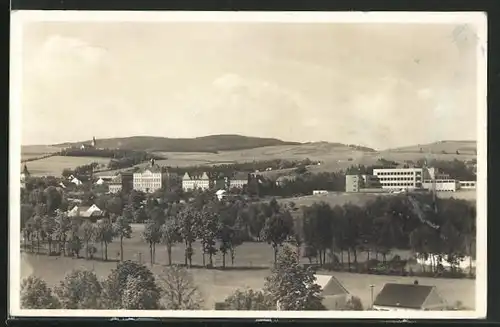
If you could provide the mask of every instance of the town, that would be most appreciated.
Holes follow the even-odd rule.
[[[98,165],[93,163],[73,169],[63,169],[61,176],[31,176],[27,161],[23,165],[21,179],[21,205],[22,249],[28,254],[81,258],[92,262],[92,269],[106,262],[119,262],[118,269],[149,269],[126,266],[148,264],[154,272],[160,265],[156,245],[166,245],[167,267],[184,267],[197,273],[202,270],[215,271],[219,274],[243,273],[245,269],[255,275],[262,274],[267,265],[275,266],[283,256],[292,256],[298,268],[313,272],[320,289],[321,303],[303,304],[330,310],[436,310],[463,309],[462,301],[443,298],[438,287],[431,283],[418,284],[424,278],[473,278],[475,273],[474,227],[470,225],[475,219],[473,202],[460,199],[460,195],[475,192],[476,161],[453,161],[453,165],[435,162],[449,173],[427,165],[427,160],[401,164],[381,159],[372,167],[353,165],[346,170],[323,174],[321,180],[313,179],[307,169],[322,164],[308,159],[290,164],[292,171],[273,179],[266,178],[266,174],[280,169],[267,162],[260,165],[264,171],[234,170],[237,166],[215,165],[205,170],[201,167],[166,167],[145,156],[146,163],[111,174],[105,169],[96,172]],[[260,288],[245,290],[248,286],[235,284],[233,293],[224,294],[227,298],[216,297],[185,308],[206,308],[248,310],[281,309],[271,304]],[[376,276],[401,276],[407,283],[385,283],[365,286],[364,294],[356,294],[346,286],[332,272],[343,274],[370,274]],[[59,154],[69,154],[76,150],[91,153],[113,151],[99,147],[94,136],[91,143],[64,149]],[[413,292],[421,297],[418,306],[404,307]],[[178,278],[186,271],[177,270],[164,273],[171,278]],[[250,297],[254,304],[241,307],[240,299]],[[425,243],[433,233],[436,238],[432,249]],[[352,196],[369,199],[359,204],[353,204]],[[445,241],[438,239],[456,234],[464,235]],[[200,248],[201,264],[196,258],[196,242]],[[445,231],[439,226],[451,224],[456,227]],[[311,201],[301,204],[301,200],[313,197]],[[297,248],[297,257],[288,247]],[[396,224],[395,231],[386,228]],[[268,258],[264,252],[273,254]]]

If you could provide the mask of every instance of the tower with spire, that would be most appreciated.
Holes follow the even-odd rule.
[[[96,146],[96,141],[95,136],[94,136],[91,143],[91,146],[95,148]]]

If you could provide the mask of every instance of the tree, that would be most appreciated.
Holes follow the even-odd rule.
[[[215,247],[216,243],[216,239],[218,235],[220,226],[215,213],[208,210],[203,210],[197,215],[196,224],[196,236],[200,241],[202,246],[203,260],[203,266],[205,266],[205,255],[208,254],[209,258],[209,266],[212,267],[213,265],[213,255],[218,251]]]
[[[119,263],[111,272],[103,283],[103,294],[102,294],[104,306],[107,309],[123,309],[124,292],[128,289],[130,293],[138,288],[132,285],[139,285],[144,292],[139,298],[150,300],[151,299],[159,299],[161,291],[157,284],[154,276],[152,273],[146,266],[127,260]],[[139,300],[133,300],[129,293],[126,303],[128,303],[132,306],[137,304]],[[127,288],[128,278],[132,278],[132,280]]]
[[[127,218],[122,215],[117,217],[113,225],[113,235],[119,238],[120,242],[120,261],[123,261],[123,239],[126,238],[131,238],[132,229],[130,223],[130,222]]]
[[[108,259],[108,244],[112,242],[114,235],[113,226],[108,218],[99,220],[95,225],[96,231],[96,241],[101,242],[101,250],[104,260],[107,261]]]
[[[56,214],[55,223],[55,229],[54,234],[56,238],[59,242],[59,250],[58,252],[63,254],[66,255],[66,243],[68,235],[68,233],[70,230],[71,225],[71,221],[67,215],[68,214],[60,212]]]
[[[172,249],[173,245],[182,241],[182,239],[178,231],[178,226],[175,218],[171,217],[165,221],[165,222],[161,227],[161,241],[166,247],[168,258],[168,266],[172,265]]]
[[[123,294],[121,309],[142,310],[156,310],[160,308],[159,299],[159,293],[155,290],[151,289],[147,287],[147,282],[137,277],[132,276],[128,276]]]
[[[157,222],[152,220],[148,220],[145,225],[144,230],[142,234],[143,239],[149,244],[150,254],[150,259],[151,265],[153,265],[155,261],[155,250],[156,244],[160,242],[161,240],[161,225]]]
[[[274,262],[276,263],[279,247],[287,240],[289,236],[293,234],[293,220],[291,216],[288,211],[284,212],[275,212],[269,216],[266,220],[264,227],[262,231],[262,239],[266,241],[267,243],[272,245],[274,252]]]
[[[80,237],[83,242],[84,242],[85,246],[84,245],[85,253],[85,258],[88,259],[89,255],[93,256],[93,250],[90,249],[90,242],[96,238],[96,229],[93,225],[89,220],[85,220],[80,227]]]
[[[274,303],[269,295],[261,291],[255,291],[251,289],[242,291],[238,290],[236,291],[225,299],[224,303],[227,310],[239,310],[256,311],[260,310],[267,311],[271,311],[276,309],[276,303]]]
[[[44,235],[44,236],[47,240],[48,246],[48,255],[52,255],[52,244],[56,228],[56,225],[54,217],[46,215],[42,218],[42,231]]]
[[[278,305],[280,310],[291,310],[295,311],[310,310],[326,310],[322,303],[321,287],[315,283],[316,278],[310,267],[306,269],[302,266],[300,266],[296,255],[290,247],[286,246],[281,249],[281,252],[275,265],[271,271],[271,275],[267,277],[264,291],[270,294],[272,301]]]
[[[97,277],[93,272],[85,270],[73,270],[65,276],[64,280],[60,282],[59,286],[54,289],[61,303],[63,309],[101,309],[101,295],[102,287]]]
[[[196,222],[198,213],[192,208],[188,206],[186,207],[180,212],[178,221],[178,230],[185,244],[185,265],[190,267],[192,264],[192,256],[194,252],[192,246],[193,243],[196,239]]]
[[[35,215],[31,221],[31,223],[32,229],[35,235],[36,235],[37,247],[36,253],[39,254],[40,248],[40,241],[42,237],[42,217],[39,215]]]
[[[59,192],[57,188],[53,186],[48,186],[44,191],[48,213],[51,213],[58,209],[62,202],[62,197],[63,199],[61,192]]]
[[[60,304],[56,297],[52,294],[52,290],[48,287],[44,280],[34,276],[30,276],[22,280],[21,287],[21,308],[26,309],[55,309],[60,308]]]
[[[192,276],[187,269],[177,265],[173,265],[165,268],[163,272],[159,277],[162,282],[164,294],[164,300],[166,304],[166,309],[173,310],[197,310],[201,309],[203,302],[201,294],[195,285]]]
[[[363,307],[362,302],[360,298],[355,296],[350,296],[350,297],[346,303],[344,309],[344,310],[355,311],[363,311]]]

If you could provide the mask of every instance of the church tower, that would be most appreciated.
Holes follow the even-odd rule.
[[[25,177],[29,177],[30,175],[29,170],[28,172],[27,166],[28,165],[24,164],[23,173]]]
[[[96,140],[94,135],[91,145],[93,146],[91,147],[96,147]]]

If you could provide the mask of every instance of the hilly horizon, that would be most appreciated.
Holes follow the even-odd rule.
[[[477,147],[476,141],[468,140],[448,140],[438,141],[426,144],[419,144],[379,150],[364,146],[335,142],[320,141],[306,142],[298,142],[284,141],[277,138],[269,138],[253,137],[234,134],[220,134],[191,138],[177,138],[146,136],[137,136],[113,138],[97,139],[98,147],[107,148],[118,148],[132,150],[141,150],[155,152],[205,152],[228,151],[251,149],[274,146],[286,146],[317,145],[321,147],[325,145],[336,147],[347,147],[358,151],[367,152],[443,152],[453,152],[457,151],[471,153],[475,152]],[[49,148],[59,148],[73,146],[77,146],[81,144],[89,144],[91,140],[74,142],[67,142],[50,145],[26,145],[21,147],[25,149],[42,146]]]

